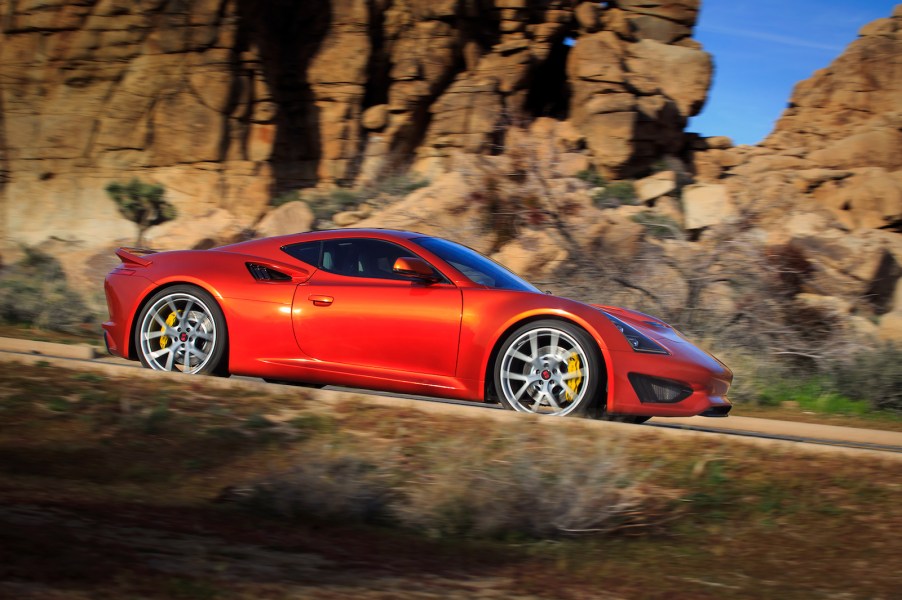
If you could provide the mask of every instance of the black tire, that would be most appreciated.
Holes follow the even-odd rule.
[[[160,290],[149,299],[140,313],[135,325],[135,344],[139,359],[144,366],[156,370],[182,372],[192,374],[225,374],[226,364],[225,358],[228,339],[225,319],[219,305],[211,295],[201,288],[191,285],[177,285]]]
[[[567,322],[549,319],[528,323],[513,331],[500,346],[493,368],[495,391],[502,405],[509,409],[524,412],[562,416],[594,416],[604,376],[600,354],[592,337],[582,328]]]

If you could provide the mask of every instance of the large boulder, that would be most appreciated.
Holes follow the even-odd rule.
[[[568,257],[568,253],[559,237],[547,230],[526,230],[514,240],[506,244],[496,253],[492,255],[493,260],[497,261],[521,276],[539,281],[546,279],[553,274]]]
[[[706,98],[713,69],[710,57],[696,44],[683,43],[696,15],[698,2],[688,1],[672,3],[640,2],[607,7],[602,14],[603,27],[597,31],[590,27],[580,35],[567,60],[567,74],[572,92],[570,100],[570,120],[584,134],[598,170],[607,176],[620,177],[644,170],[663,154],[678,154],[686,142],[682,132],[688,118],[700,110]]]
[[[684,214],[684,227],[689,230],[707,227],[719,224],[736,217],[736,211],[726,186],[718,185],[695,184],[684,188],[682,197]]]
[[[883,315],[878,323],[877,334],[881,340],[899,345],[902,341],[902,311],[897,311]]]
[[[484,212],[485,206],[475,194],[476,190],[468,181],[468,170],[475,168],[468,162],[460,166],[460,170],[440,175],[428,186],[415,191],[402,201],[375,212],[367,218],[355,223],[355,227],[366,228],[375,227],[411,230],[465,241],[471,247],[484,252],[490,250],[494,243],[495,235],[487,226],[489,222]]]
[[[664,195],[669,194],[675,191],[677,186],[677,176],[675,172],[671,171],[663,171],[636,181],[634,185],[639,202],[646,202],[654,200]]]
[[[631,86],[644,94],[659,94],[675,105],[681,117],[687,118],[696,115],[701,109],[707,96],[713,71],[712,57],[707,53],[695,48],[671,45],[648,39],[644,39],[629,47],[626,62],[629,72],[626,79]]]
[[[823,148],[810,152],[809,159],[821,166],[833,169],[846,169],[858,167],[882,167],[888,169],[895,169],[902,168],[902,158],[899,151],[902,146],[902,132],[898,128],[886,127],[854,134],[835,141]],[[902,125],[901,118],[898,125]]]
[[[214,209],[207,213],[196,217],[182,217],[148,229],[144,237],[145,245],[156,250],[169,250],[202,249],[209,248],[234,241],[242,232],[242,228],[235,216],[223,209]]]
[[[880,168],[856,169],[846,177],[829,180],[812,191],[812,196],[823,205],[831,210],[839,221],[851,229],[878,229],[902,221],[902,170],[891,174]]]
[[[257,235],[263,237],[276,236],[302,232],[310,230],[314,221],[314,215],[308,204],[302,201],[292,201],[275,208],[265,215],[256,225],[254,229]]]

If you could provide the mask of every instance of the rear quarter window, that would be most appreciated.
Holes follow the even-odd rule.
[[[315,268],[320,268],[320,261],[322,245],[322,241],[315,241],[291,245],[282,247],[282,250],[294,258]]]

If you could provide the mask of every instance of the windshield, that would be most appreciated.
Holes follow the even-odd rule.
[[[418,238],[413,241],[441,258],[465,275],[474,282],[491,288],[535,292],[540,292],[540,290],[497,263],[467,247],[444,239],[428,238]]]

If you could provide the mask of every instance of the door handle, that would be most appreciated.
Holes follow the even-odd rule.
[[[327,306],[331,305],[334,300],[334,298],[330,296],[313,294],[308,296],[309,301],[313,302],[314,306]]]

